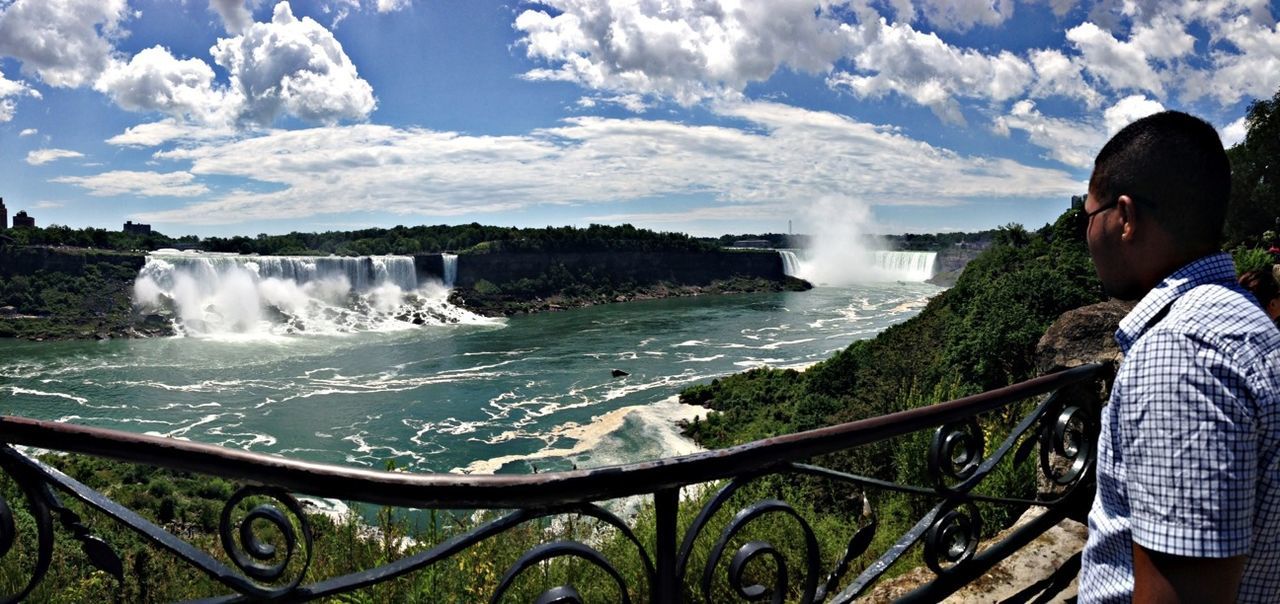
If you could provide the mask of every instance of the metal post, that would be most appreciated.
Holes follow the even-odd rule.
[[[680,601],[680,587],[676,582],[676,574],[677,538],[678,487],[654,492],[654,498],[656,517],[656,542],[655,547],[657,586],[653,601],[662,604],[674,604]]]

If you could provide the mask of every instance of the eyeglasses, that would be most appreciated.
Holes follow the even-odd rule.
[[[1086,212],[1082,211],[1078,216],[1077,220],[1077,224],[1080,233],[1086,233],[1091,222],[1093,216],[1104,211],[1112,208],[1116,206],[1119,198],[1117,196],[1109,203],[1091,212]]]

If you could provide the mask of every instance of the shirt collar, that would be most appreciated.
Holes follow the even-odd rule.
[[[1200,258],[1184,266],[1168,276],[1147,293],[1137,304],[1120,322],[1115,336],[1123,354],[1127,354],[1129,348],[1167,309],[1172,302],[1195,287],[1205,284],[1223,282],[1233,283],[1236,275],[1235,267],[1231,256],[1223,252],[1218,252]]]

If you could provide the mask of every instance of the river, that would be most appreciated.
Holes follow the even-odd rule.
[[[249,337],[182,337],[126,340],[46,342],[3,341],[0,359],[0,412],[175,437],[324,462],[381,468],[390,460],[412,472],[530,472],[624,463],[690,452],[696,447],[680,435],[675,423],[702,411],[674,401],[681,388],[756,366],[805,367],[915,314],[942,289],[914,281],[817,288],[806,292],[712,296],[631,302],[497,320],[464,317],[458,323],[336,333],[272,333]],[[629,374],[614,378],[614,368]]]

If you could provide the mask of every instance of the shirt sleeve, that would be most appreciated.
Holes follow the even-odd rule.
[[[1129,357],[1132,380],[1119,410],[1131,514],[1133,540],[1147,549],[1177,556],[1220,558],[1246,554],[1250,551],[1258,469],[1256,419],[1245,376],[1219,349],[1201,336],[1155,328],[1136,344]]]

